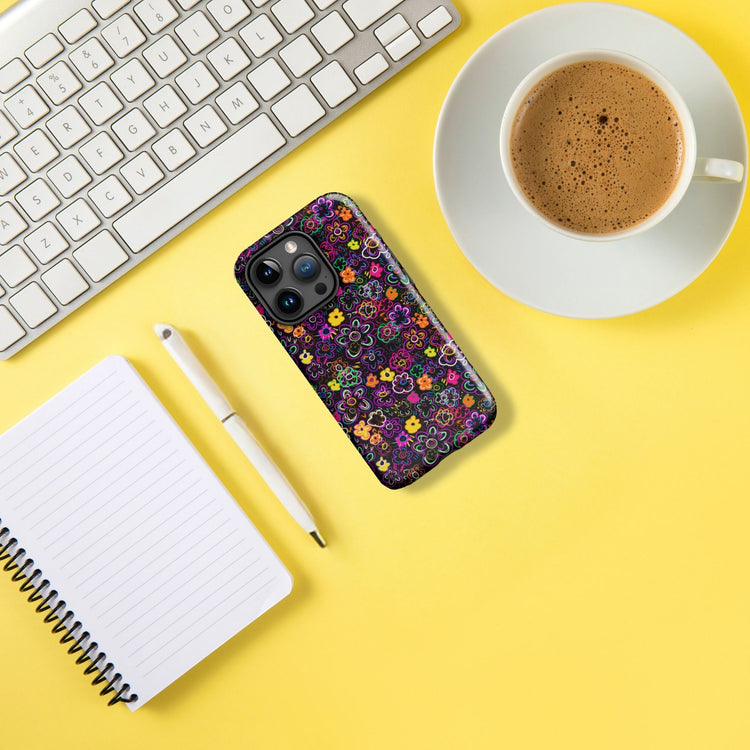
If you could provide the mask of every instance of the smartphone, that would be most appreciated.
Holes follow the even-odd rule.
[[[235,264],[235,277],[241,288],[380,482],[393,489],[407,486],[487,430],[495,419],[497,405],[489,390],[433,312],[399,262],[353,200],[341,193],[330,193],[317,198],[242,252]]]

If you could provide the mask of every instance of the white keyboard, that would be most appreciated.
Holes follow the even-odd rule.
[[[6,360],[362,98],[454,30],[461,20],[454,6],[443,0],[48,0],[22,0],[0,16],[0,358]]]

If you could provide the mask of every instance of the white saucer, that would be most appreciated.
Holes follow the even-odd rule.
[[[502,175],[498,141],[501,116],[514,88],[528,72],[544,60],[564,52],[586,48],[616,48],[646,60],[672,81],[687,103],[695,122],[699,156],[725,157],[747,164],[747,144],[742,116],[732,90],[718,67],[700,46],[677,28],[650,14],[620,5],[582,2],[551,7],[521,18],[493,36],[473,55],[453,83],[440,114],[434,148],[434,174],[439,202],[452,234],[468,259],[488,280],[512,298],[543,311],[576,318],[608,318],[637,312],[670,298],[694,280],[718,254],[737,219],[746,185],[693,183],[678,207],[660,225],[638,236],[619,241],[597,243],[569,239],[544,226],[519,204]]]

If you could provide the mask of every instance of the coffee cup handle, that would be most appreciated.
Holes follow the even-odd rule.
[[[693,174],[693,181],[710,182],[723,182],[738,183],[742,181],[744,173],[744,165],[735,161],[717,158],[697,158]]]

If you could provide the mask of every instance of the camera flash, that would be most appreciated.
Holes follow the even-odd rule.
[[[292,241],[289,241],[285,243],[285,251],[290,254],[292,254],[296,252],[298,248],[298,246],[296,242]]]

